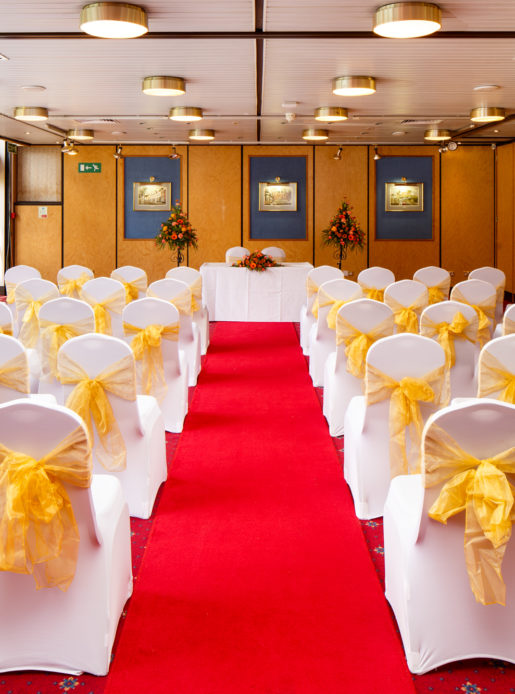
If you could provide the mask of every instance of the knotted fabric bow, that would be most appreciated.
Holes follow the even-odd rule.
[[[88,317],[70,323],[64,324],[56,323],[43,318],[40,323],[41,374],[43,379],[47,380],[52,376],[57,379],[59,379],[57,364],[57,355],[60,348],[65,342],[71,338],[94,331],[94,327],[92,319]]]
[[[452,294],[452,299],[468,305],[475,309],[478,319],[478,341],[482,347],[491,337],[490,328],[494,321],[496,302],[496,295],[493,293],[481,302],[477,304],[473,304],[468,301],[458,287],[454,287]]]
[[[130,281],[128,281],[116,270],[111,273],[111,278],[115,279],[123,284],[125,291],[125,299],[127,304],[139,298],[139,292],[146,292],[148,282],[146,273],[143,273]]]
[[[98,434],[99,446],[95,445],[95,453],[102,466],[111,472],[126,469],[126,448],[109,400],[106,391],[131,402],[136,400],[136,385],[134,361],[132,354],[107,367],[94,378],[90,378],[86,371],[65,352],[61,351],[58,358],[58,366],[60,379],[63,384],[77,384],[66,400],[66,406],[73,410],[83,418],[93,443],[94,439],[94,425]]]
[[[92,306],[95,316],[95,324],[97,333],[112,335],[112,331],[110,311],[121,314],[125,304],[125,290],[121,289],[117,290],[101,301],[99,301],[83,288],[81,295],[82,299]]]
[[[321,287],[319,288],[316,299],[313,305],[312,310],[313,315],[318,319],[318,314],[320,309],[327,306],[331,307],[327,315],[327,324],[330,329],[335,330],[336,328],[336,316],[340,308],[345,304],[362,296],[361,288],[357,285],[355,294],[344,300],[335,298]]]
[[[167,385],[164,372],[162,349],[162,339],[177,341],[179,337],[179,323],[171,324],[165,326],[153,324],[143,329],[128,323],[124,322],[123,327],[126,335],[134,335],[130,345],[139,368],[143,393],[153,395],[162,403],[167,391]]]
[[[428,301],[429,305],[442,302],[448,299],[450,287],[450,277],[447,277],[440,282],[435,285],[429,286],[427,287],[428,291]]]
[[[170,303],[174,305],[181,314],[191,316],[192,314],[192,292],[189,286],[177,294],[171,299],[167,299]],[[157,298],[163,299],[163,297],[153,292],[153,291],[150,287],[147,291],[147,296]]]
[[[377,301],[382,302],[384,301],[384,288],[379,288],[366,286],[361,282],[359,283],[366,298]]]
[[[512,522],[515,518],[514,507],[514,487],[507,478],[506,473],[515,473],[515,447],[483,460],[478,459],[463,450],[444,429],[434,425],[426,433],[423,456],[423,476],[425,487],[432,487],[445,482],[436,500],[429,510],[429,517],[446,524],[448,518],[465,510],[465,527],[464,542],[465,560],[471,588],[477,601],[485,605],[497,603],[505,606],[506,590],[501,571],[502,563],[507,543],[511,535]]]
[[[19,335],[19,339],[26,348],[34,348],[39,338],[39,311],[42,305],[48,301],[57,297],[57,289],[53,289],[35,299],[27,289],[20,285],[18,285],[15,291],[15,298],[18,315],[22,315],[22,322]]]
[[[11,450],[0,444],[0,554],[0,570],[33,575],[37,588],[58,586],[63,592],[67,590],[75,574],[80,537],[72,506],[63,482],[82,488],[89,488],[91,480],[91,452],[87,435],[82,427],[78,427],[61,441],[57,447],[38,461],[23,453]]]
[[[420,445],[423,425],[419,402],[432,403],[437,407],[446,404],[449,398],[449,390],[448,373],[443,366],[438,368],[419,378],[404,377],[398,382],[368,362],[365,380],[365,397],[367,405],[389,399],[390,469],[392,478],[400,474],[409,474],[420,471]],[[410,449],[408,449],[406,439],[406,428],[409,432]]]
[[[405,306],[388,294],[385,296],[384,301],[392,310],[394,314],[394,318],[398,333],[418,333],[419,327],[418,323],[419,319],[419,315],[423,308],[427,307],[427,295],[424,291],[411,305]]]
[[[336,345],[345,344],[346,346],[345,353],[347,361],[347,371],[358,378],[363,378],[365,374],[365,366],[366,358],[369,348],[376,340],[393,334],[393,330],[394,324],[393,315],[389,316],[380,322],[366,333],[363,333],[338,313],[336,317]]]
[[[477,321],[469,322],[459,310],[454,316],[450,323],[445,321],[435,323],[431,319],[424,315],[421,322],[420,331],[421,335],[431,338],[437,335],[437,340],[444,350],[446,355],[446,367],[451,369],[455,364],[455,339],[465,339],[474,344],[477,339]]]
[[[85,272],[76,278],[71,278],[61,277],[58,281],[59,292],[63,295],[72,298],[80,298],[83,285],[93,277],[93,275]]]
[[[478,387],[478,397],[487,397],[494,393],[499,393],[495,397],[502,401],[510,403],[515,405],[515,373],[507,369],[505,365],[488,351],[484,349],[480,356],[479,366]]]
[[[30,393],[29,382],[29,364],[26,352],[21,352],[0,365],[0,385],[17,391],[26,394]]]

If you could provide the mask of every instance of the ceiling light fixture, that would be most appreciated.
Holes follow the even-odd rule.
[[[94,139],[94,131],[89,129],[71,129],[67,131],[67,138],[79,141],[86,141]]]
[[[344,121],[348,119],[348,111],[346,108],[338,107],[320,107],[315,110],[314,117],[317,121],[326,122],[335,122]]]
[[[485,106],[483,107],[478,107],[471,110],[470,115],[470,120],[475,123],[485,123],[501,121],[505,119],[505,108]]]
[[[198,121],[203,118],[203,114],[202,109],[198,107],[193,107],[181,106],[179,107],[174,107],[170,109],[169,118],[176,121],[185,122],[189,122]]]
[[[302,131],[302,139],[309,141],[320,141],[327,140],[329,136],[329,131],[324,129],[319,129],[309,128]]]
[[[430,141],[435,141],[435,142],[448,140],[451,138],[451,134],[449,130],[443,129],[429,129],[424,132],[424,139]]]
[[[172,145],[172,149],[170,155],[168,155],[168,158],[173,160],[178,159],[180,159],[180,155],[177,153],[176,146],[174,145]]]
[[[396,2],[381,6],[376,11],[374,17],[373,32],[381,36],[391,38],[414,38],[428,35],[433,33],[441,28],[441,10],[436,4],[423,2]]]
[[[113,156],[116,160],[123,159],[122,150],[122,145],[120,144],[119,143],[116,147],[115,154],[114,152]]]
[[[14,118],[18,120],[27,121],[44,121],[48,119],[48,109],[44,107],[15,107],[14,112]]]
[[[117,2],[94,2],[86,5],[82,8],[80,18],[80,29],[86,33],[97,37],[118,39],[138,37],[148,32],[147,15],[144,9],[136,5]]]
[[[142,87],[142,91],[147,95],[160,96],[176,96],[186,94],[185,82],[183,78],[168,76],[149,76],[144,78]]]
[[[71,155],[77,155],[78,153],[75,148],[75,144],[72,142],[67,138],[65,138],[62,144],[61,151],[63,153]]]
[[[340,145],[336,153],[333,157],[334,160],[341,160],[342,146]]]
[[[341,76],[333,79],[333,84],[332,88],[333,94],[343,96],[360,96],[373,94],[376,90],[376,83],[374,77],[364,76]]]
[[[374,146],[374,155],[373,159],[376,161],[381,159],[381,157],[378,152],[378,147],[376,146]]]
[[[190,140],[203,141],[210,141],[215,139],[215,131],[212,129],[193,129],[188,132],[188,137]]]

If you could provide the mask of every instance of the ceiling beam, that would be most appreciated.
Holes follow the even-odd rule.
[[[473,128],[470,127],[470,125],[453,132],[452,135],[452,139],[461,138],[473,137],[478,131],[482,131],[491,128],[497,128],[504,123],[511,121],[515,119],[515,113],[506,116],[503,121],[490,122],[477,125]],[[502,138],[503,136],[499,134],[497,136]]]
[[[255,48],[256,50],[256,113],[258,117],[256,124],[256,139],[259,144],[261,138],[261,122],[260,117],[262,113],[262,98],[263,76],[263,40],[256,40]],[[254,0],[254,26],[256,34],[262,34],[264,22],[264,4],[263,0]]]

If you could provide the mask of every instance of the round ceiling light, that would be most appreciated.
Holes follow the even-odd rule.
[[[443,141],[451,139],[451,134],[449,130],[443,129],[430,129],[425,131],[424,135],[424,139],[430,141]]]
[[[308,141],[320,141],[327,140],[329,136],[329,131],[324,129],[318,129],[311,128],[303,130],[302,138]]]
[[[471,110],[470,117],[470,121],[477,123],[485,123],[501,121],[505,119],[505,109],[497,107],[488,107],[478,107]]]
[[[419,2],[397,2],[381,6],[375,11],[373,30],[378,35],[390,38],[414,38],[428,35],[433,33],[441,28],[441,9],[433,3]]]
[[[78,141],[86,141],[94,139],[94,131],[89,129],[71,129],[67,131],[67,138],[69,138]]]
[[[376,90],[375,78],[367,76],[342,76],[333,79],[333,94],[344,96],[360,96],[373,94]]]
[[[346,108],[338,107],[320,107],[315,110],[314,116],[316,120],[324,122],[333,122],[344,121],[348,119],[348,111]]]
[[[195,107],[174,107],[170,109],[169,118],[176,121],[187,122],[200,121],[203,117],[203,113],[201,108]]]
[[[19,120],[26,121],[44,121],[48,119],[48,109],[44,107],[15,107],[14,112],[14,118]]]
[[[189,131],[188,137],[190,140],[203,141],[210,141],[215,139],[215,131],[212,129],[193,129]]]
[[[173,96],[182,95],[186,93],[185,82],[181,77],[163,76],[150,76],[144,78],[143,83],[142,90],[146,95],[161,96]]]
[[[94,2],[86,5],[82,8],[80,18],[80,29],[86,33],[100,38],[135,38],[148,32],[147,15],[144,9],[136,5],[117,2]]]

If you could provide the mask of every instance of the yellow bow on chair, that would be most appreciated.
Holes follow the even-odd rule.
[[[454,287],[452,294],[452,299],[468,305],[475,309],[478,319],[478,340],[481,346],[491,339],[490,327],[494,322],[496,302],[496,294],[494,293],[478,304],[473,304],[468,301],[458,287]]]
[[[475,323],[470,323],[459,310],[454,316],[450,323],[445,321],[435,323],[425,315],[422,320],[420,330],[421,335],[432,338],[437,335],[437,340],[444,350],[446,357],[446,367],[451,369],[455,364],[455,339],[465,339],[474,344],[477,338],[477,327]]]
[[[423,424],[419,402],[433,403],[437,406],[446,404],[449,399],[449,385],[448,372],[443,365],[419,378],[404,377],[398,382],[369,363],[366,368],[365,387],[365,398],[367,405],[389,399],[390,465],[391,477],[419,472],[420,466],[420,446]],[[409,432],[410,446],[408,451],[406,439],[406,428]]]
[[[34,348],[39,338],[39,311],[42,305],[52,299],[56,298],[56,291],[50,291],[35,300],[28,290],[18,284],[15,294],[16,308],[19,316],[23,316],[20,331],[18,338],[26,348]]]
[[[366,287],[361,285],[366,298],[380,302],[384,302],[384,289],[380,289],[375,287]]]
[[[102,466],[111,472],[126,469],[126,447],[106,393],[108,391],[128,401],[136,401],[136,392],[134,362],[132,355],[128,355],[105,369],[94,378],[90,378],[85,370],[65,352],[61,351],[58,362],[60,379],[63,384],[76,384],[66,401],[66,406],[73,410],[83,418],[93,443],[94,439],[93,422],[98,434],[99,446],[95,446],[95,453]]]
[[[64,278],[58,279],[58,284],[59,292],[63,295],[72,298],[80,298],[83,285],[93,277],[87,273],[82,273],[78,278]]]
[[[367,333],[362,333],[353,325],[339,314],[336,315],[336,345],[346,344],[345,354],[347,359],[347,371],[356,377],[363,378],[365,374],[365,366],[367,353],[371,345],[377,340],[392,334],[394,322],[393,315],[389,316],[379,323],[371,330]]]
[[[429,510],[429,517],[446,525],[448,518],[465,510],[465,527],[464,542],[465,560],[471,588],[477,601],[484,605],[495,604],[505,605],[506,590],[501,571],[502,563],[507,543],[511,535],[512,522],[515,518],[514,505],[515,488],[506,477],[506,473],[515,473],[515,447],[483,460],[478,459],[463,450],[445,430],[433,425],[426,434],[423,457],[423,476],[425,487],[432,487],[445,482],[437,499]]]
[[[30,391],[29,382],[29,364],[26,352],[21,352],[0,365],[0,385],[17,391],[28,395]]]
[[[427,304],[427,298],[423,292],[412,305],[405,306],[399,302],[390,295],[386,295],[384,301],[392,310],[394,314],[394,318],[398,333],[418,333],[419,329],[418,321],[419,321],[418,315]]]
[[[447,277],[437,284],[432,286],[427,286],[429,301],[429,305],[441,302],[447,300],[449,295],[450,285],[450,277]]]
[[[140,292],[145,292],[147,288],[147,277],[146,273],[143,273],[129,282],[122,276],[123,275],[116,270],[111,273],[111,278],[116,279],[124,285],[126,304],[130,303],[134,300],[137,300]]]
[[[89,488],[91,480],[91,452],[87,435],[82,427],[77,427],[53,450],[38,461],[25,454],[11,450],[0,443],[0,570],[23,574],[32,574],[38,588],[56,586],[63,591],[67,590],[75,574],[80,537],[72,506],[63,482],[82,488]]]
[[[317,294],[317,298],[313,304],[312,311],[314,317],[318,319],[318,313],[320,309],[327,306],[331,306],[331,307],[327,315],[327,325],[332,330],[336,330],[336,316],[339,309],[345,304],[360,297],[361,292],[357,291],[355,296],[352,296],[344,300],[338,299],[332,296],[321,287],[320,287]]]
[[[72,323],[62,324],[56,323],[43,318],[40,321],[41,374],[43,379],[47,379],[51,376],[59,380],[59,376],[57,364],[57,355],[62,345],[71,338],[90,332],[91,322],[91,318],[84,318]]]
[[[487,397],[496,392],[499,392],[498,399],[515,405],[515,374],[509,370],[495,357],[488,351],[484,350],[480,356],[478,382],[478,397]]]
[[[81,295],[82,299],[86,301],[94,309],[96,332],[98,333],[112,335],[111,317],[109,311],[119,314],[121,314],[125,304],[125,290],[117,290],[100,302],[88,292],[83,289]]]
[[[167,385],[164,373],[162,350],[161,349],[162,339],[177,341],[179,337],[179,323],[165,325],[150,325],[143,329],[128,323],[123,323],[125,335],[134,335],[131,346],[137,365],[140,369],[142,389],[148,395],[154,395],[161,403],[165,396],[167,391]]]
[[[180,314],[191,316],[193,312],[192,309],[192,292],[189,286],[188,287],[173,297],[169,302],[176,307]],[[155,293],[154,293],[150,287],[147,291],[147,296],[161,299],[164,298]]]

